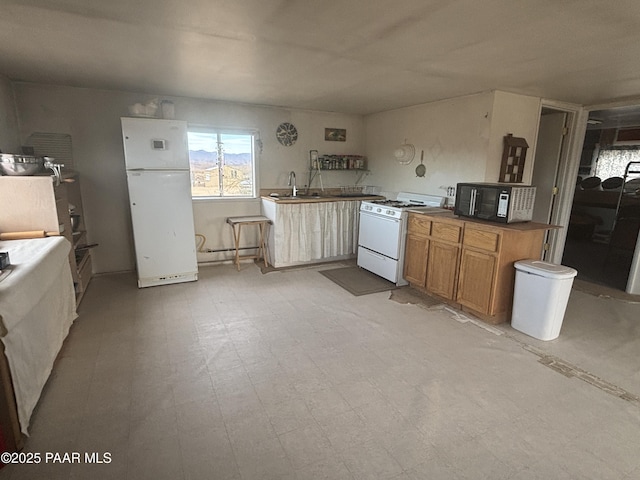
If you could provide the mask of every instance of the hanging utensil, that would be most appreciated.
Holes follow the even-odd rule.
[[[400,145],[394,152],[394,156],[397,162],[402,165],[406,165],[410,164],[413,160],[415,156],[415,149],[414,145],[406,143],[406,138],[404,144]]]
[[[426,172],[426,168],[424,164],[423,163],[424,156],[424,152],[422,149],[421,154],[421,163],[416,167],[415,171],[417,176],[420,177],[424,177]]]

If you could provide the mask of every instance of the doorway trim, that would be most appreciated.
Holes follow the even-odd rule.
[[[541,99],[539,115],[541,117],[543,108],[567,113],[567,121],[568,133],[564,143],[559,161],[557,176],[557,186],[559,190],[551,214],[551,223],[563,228],[551,230],[548,237],[549,249],[547,260],[552,263],[560,264],[562,260],[572,206],[576,183],[587,124],[588,112],[580,105],[545,99]]]

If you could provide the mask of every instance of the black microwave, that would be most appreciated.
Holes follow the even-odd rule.
[[[458,183],[457,187],[454,214],[461,216],[502,223],[524,222],[532,220],[535,199],[536,187],[493,183]]]

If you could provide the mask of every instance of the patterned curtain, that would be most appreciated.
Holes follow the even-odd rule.
[[[640,146],[634,146],[630,147],[614,147],[604,148],[600,150],[596,163],[595,175],[603,180],[612,177],[623,177],[625,169],[628,163],[632,161],[640,161]]]

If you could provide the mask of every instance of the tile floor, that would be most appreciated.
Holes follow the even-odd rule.
[[[0,471],[0,479],[331,479],[492,479],[640,479],[640,404],[634,396],[640,394],[640,306],[573,291],[560,339],[542,343],[504,326],[490,330],[439,307],[427,308],[394,302],[386,292],[356,298],[311,268],[262,274],[255,265],[245,264],[239,273],[230,265],[201,268],[199,282],[138,290],[130,273],[94,278],[34,415],[25,452],[94,452],[112,455],[109,464],[69,464],[9,465]],[[547,354],[592,374],[606,386],[561,374],[538,361]],[[629,396],[624,400],[604,387],[620,386]]]
[[[578,278],[624,291],[627,283],[633,255],[633,251],[625,251],[618,249],[609,250],[609,245],[590,241],[567,238],[561,264],[575,268],[578,272]]]

